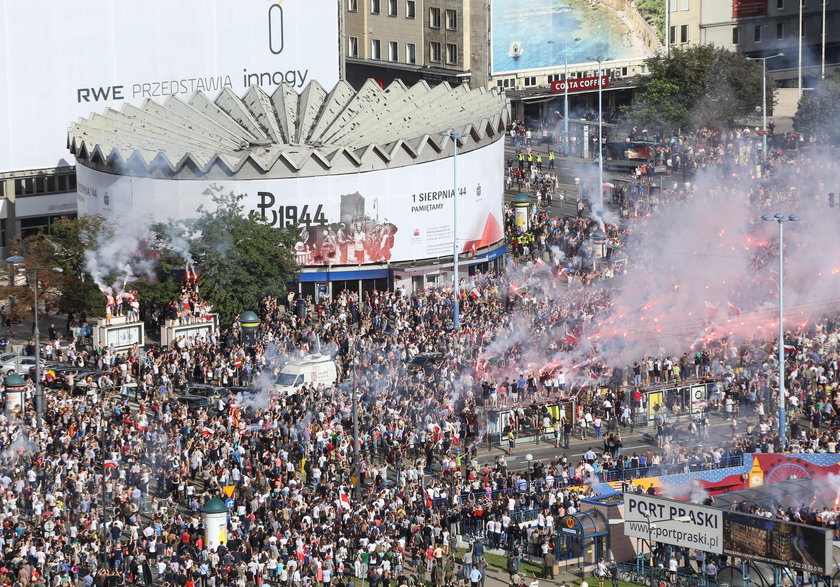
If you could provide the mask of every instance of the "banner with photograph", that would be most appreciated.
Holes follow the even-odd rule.
[[[458,245],[461,252],[468,254],[503,240],[503,139],[457,156],[457,191],[453,185],[453,157],[448,157],[425,163],[362,173],[276,179],[232,180],[184,180],[130,177],[99,172],[81,165],[77,167],[77,200],[79,215],[100,214],[108,218],[127,217],[137,221],[150,223],[194,216],[199,206],[212,206],[212,194],[231,192],[244,195],[245,212],[254,212],[271,225],[282,228],[296,227],[298,234],[295,252],[301,266],[361,265],[452,256],[455,214],[454,198],[458,198]]]

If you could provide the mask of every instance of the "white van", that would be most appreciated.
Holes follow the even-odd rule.
[[[288,395],[296,393],[302,385],[317,384],[331,385],[338,380],[338,371],[336,363],[327,356],[311,355],[305,358],[294,360],[284,366],[275,381],[274,390],[278,393]]]

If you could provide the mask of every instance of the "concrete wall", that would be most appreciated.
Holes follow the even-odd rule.
[[[773,110],[773,117],[793,117],[796,113],[799,100],[799,93],[798,88],[777,88],[775,94],[775,104]]]

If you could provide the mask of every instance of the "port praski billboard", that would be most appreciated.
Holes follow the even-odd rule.
[[[457,156],[457,190],[453,184],[453,157],[423,163],[362,173],[268,179],[191,180],[124,176],[101,172],[82,165],[77,166],[77,201],[79,214],[100,214],[108,218],[122,217],[133,222],[150,222],[193,217],[199,206],[212,207],[212,194],[220,192],[244,195],[244,212],[254,212],[272,226],[297,229],[296,257],[301,266],[378,264],[452,256],[455,196],[458,200],[458,244],[461,251],[468,255],[503,239],[503,139]]]
[[[246,86],[258,84],[268,91],[283,81],[299,90],[313,79],[329,89],[339,80],[338,0],[144,0],[140,2],[121,0],[0,0],[0,85],[0,172],[44,168],[74,164],[66,152],[66,131],[71,122],[107,107],[118,109],[125,103],[141,104],[146,98],[161,101],[174,94],[185,100],[195,91],[203,91],[213,99],[218,91],[227,86],[240,96]]]
[[[699,550],[719,554],[723,553],[723,534],[722,511],[713,508],[642,494],[624,493],[624,535]]]

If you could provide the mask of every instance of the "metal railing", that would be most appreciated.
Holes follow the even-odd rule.
[[[601,482],[610,482],[621,481],[651,477],[727,468],[741,466],[743,465],[743,455],[733,455],[726,457],[722,457],[719,461],[707,460],[690,460],[683,463],[653,465],[644,467],[624,469],[612,469],[596,473]]]
[[[661,566],[650,566],[644,558],[640,558],[638,562],[617,562],[619,580],[640,585],[658,585],[662,583],[674,587],[716,587],[720,585],[717,579],[708,576],[704,573],[686,573],[684,566],[681,571],[674,573]]]

